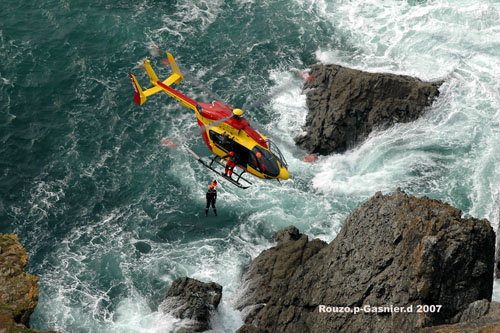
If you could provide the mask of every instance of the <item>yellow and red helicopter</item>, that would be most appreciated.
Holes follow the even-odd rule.
[[[167,58],[173,73],[166,79],[161,81],[153,69],[149,59],[145,60],[142,66],[146,71],[153,87],[143,90],[134,75],[129,73],[135,92],[134,102],[141,106],[148,97],[159,92],[163,92],[176,99],[179,103],[195,112],[204,142],[215,155],[210,161],[206,161],[186,146],[187,151],[195,157],[201,164],[240,188],[248,188],[252,183],[242,176],[245,172],[263,179],[281,179],[285,180],[290,177],[286,161],[277,146],[265,136],[253,129],[245,118],[242,110],[225,104],[220,101],[215,101],[211,103],[202,103],[188,97],[171,87],[172,84],[180,84],[184,77],[172,55],[167,52]],[[239,173],[235,172],[235,178],[226,175],[221,171],[217,171],[215,163],[225,168],[224,159],[229,160],[230,151],[234,153],[236,166],[243,170]]]

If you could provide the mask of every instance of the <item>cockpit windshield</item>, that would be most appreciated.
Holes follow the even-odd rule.
[[[272,141],[268,140],[267,142],[270,150],[272,153],[280,162],[285,168],[287,167],[287,163],[280,150],[279,149]]]
[[[249,164],[256,169],[269,176],[273,177],[277,177],[280,173],[280,168],[277,162],[276,157],[267,150],[259,146],[255,146],[251,151],[251,155],[249,160]]]

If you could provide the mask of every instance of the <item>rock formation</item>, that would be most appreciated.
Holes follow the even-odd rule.
[[[428,83],[412,77],[390,74],[364,72],[335,65],[326,65],[318,64],[311,67],[310,74],[313,79],[305,84],[304,88],[307,92],[307,104],[309,111],[305,124],[306,134],[296,138],[296,144],[310,152],[326,155],[334,152],[339,153],[346,151],[366,139],[373,130],[386,128],[396,123],[413,121],[421,115],[425,107],[430,105],[434,98],[439,95],[438,88],[442,82]]]
[[[472,333],[493,333],[500,332],[500,303],[494,301],[490,302],[485,299],[471,303],[469,307],[460,314],[460,320],[458,324],[442,325],[422,329],[422,333],[461,333],[465,332]]]
[[[29,274],[24,270],[27,263],[26,251],[18,241],[17,236],[12,234],[0,234],[0,332],[37,332],[39,331],[29,329],[29,317],[33,312],[38,302],[38,277]]]
[[[278,244],[274,247],[262,252],[253,262],[249,270],[245,276],[245,280],[243,284],[247,293],[252,295],[252,297],[244,297],[237,306],[239,310],[244,310],[244,315],[248,318],[253,318],[265,305],[273,296],[277,294],[290,278],[298,267],[304,263],[326,245],[326,243],[318,239],[309,242],[307,236],[299,233],[299,230],[295,226],[291,226],[279,232],[275,235],[274,239]]]
[[[236,331],[236,333],[265,333],[264,331],[256,327],[256,326],[245,324]]]
[[[369,330],[375,332],[411,332],[427,327],[443,324],[452,324],[470,317],[475,313],[487,313],[485,304],[469,308],[473,302],[484,299],[489,303],[492,292],[495,240],[495,235],[488,221],[462,217],[461,211],[437,200],[414,198],[398,190],[393,195],[375,194],[371,199],[357,208],[349,215],[337,237],[328,246],[316,239],[310,242],[293,227],[279,233],[276,246],[260,254],[252,263],[244,278],[245,291],[242,295],[239,307],[245,316],[246,332],[258,329],[267,332],[363,332]],[[357,308],[364,312],[356,314],[349,312],[321,312],[320,305],[333,308],[347,307],[352,311]],[[411,309],[411,313],[384,312],[374,313],[378,308],[391,306]],[[421,305],[426,305],[427,312],[417,312]]]
[[[500,237],[498,237],[498,236],[500,233],[500,211],[499,214],[497,231],[497,251],[495,261],[495,277],[496,279],[500,279]]]
[[[222,294],[222,286],[216,283],[204,283],[187,277],[183,277],[177,279],[173,282],[166,295],[165,300],[162,304],[163,311],[167,312],[180,319],[192,319],[190,326],[179,329],[175,333],[202,332],[210,329],[210,313],[216,309],[220,302]]]

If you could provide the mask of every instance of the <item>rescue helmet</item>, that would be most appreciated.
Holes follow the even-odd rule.
[[[235,152],[234,154],[234,151],[230,151],[232,152],[229,152],[229,156],[234,156]]]
[[[261,158],[262,156],[263,155],[259,152],[256,153],[257,158]]]

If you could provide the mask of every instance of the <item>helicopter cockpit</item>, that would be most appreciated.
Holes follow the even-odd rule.
[[[238,164],[250,167],[270,177],[277,177],[280,173],[281,170],[278,161],[283,167],[287,167],[286,161],[277,146],[268,139],[267,143],[270,149],[268,150],[258,145],[255,145],[252,150],[250,150],[234,141],[225,135],[220,134],[210,129],[209,133],[210,137],[219,148],[226,152],[233,151],[236,153]]]
[[[255,146],[250,153],[250,157],[248,161],[248,164],[255,169],[269,176],[274,177],[278,176],[280,172],[280,169],[275,157],[267,150],[259,146]]]

